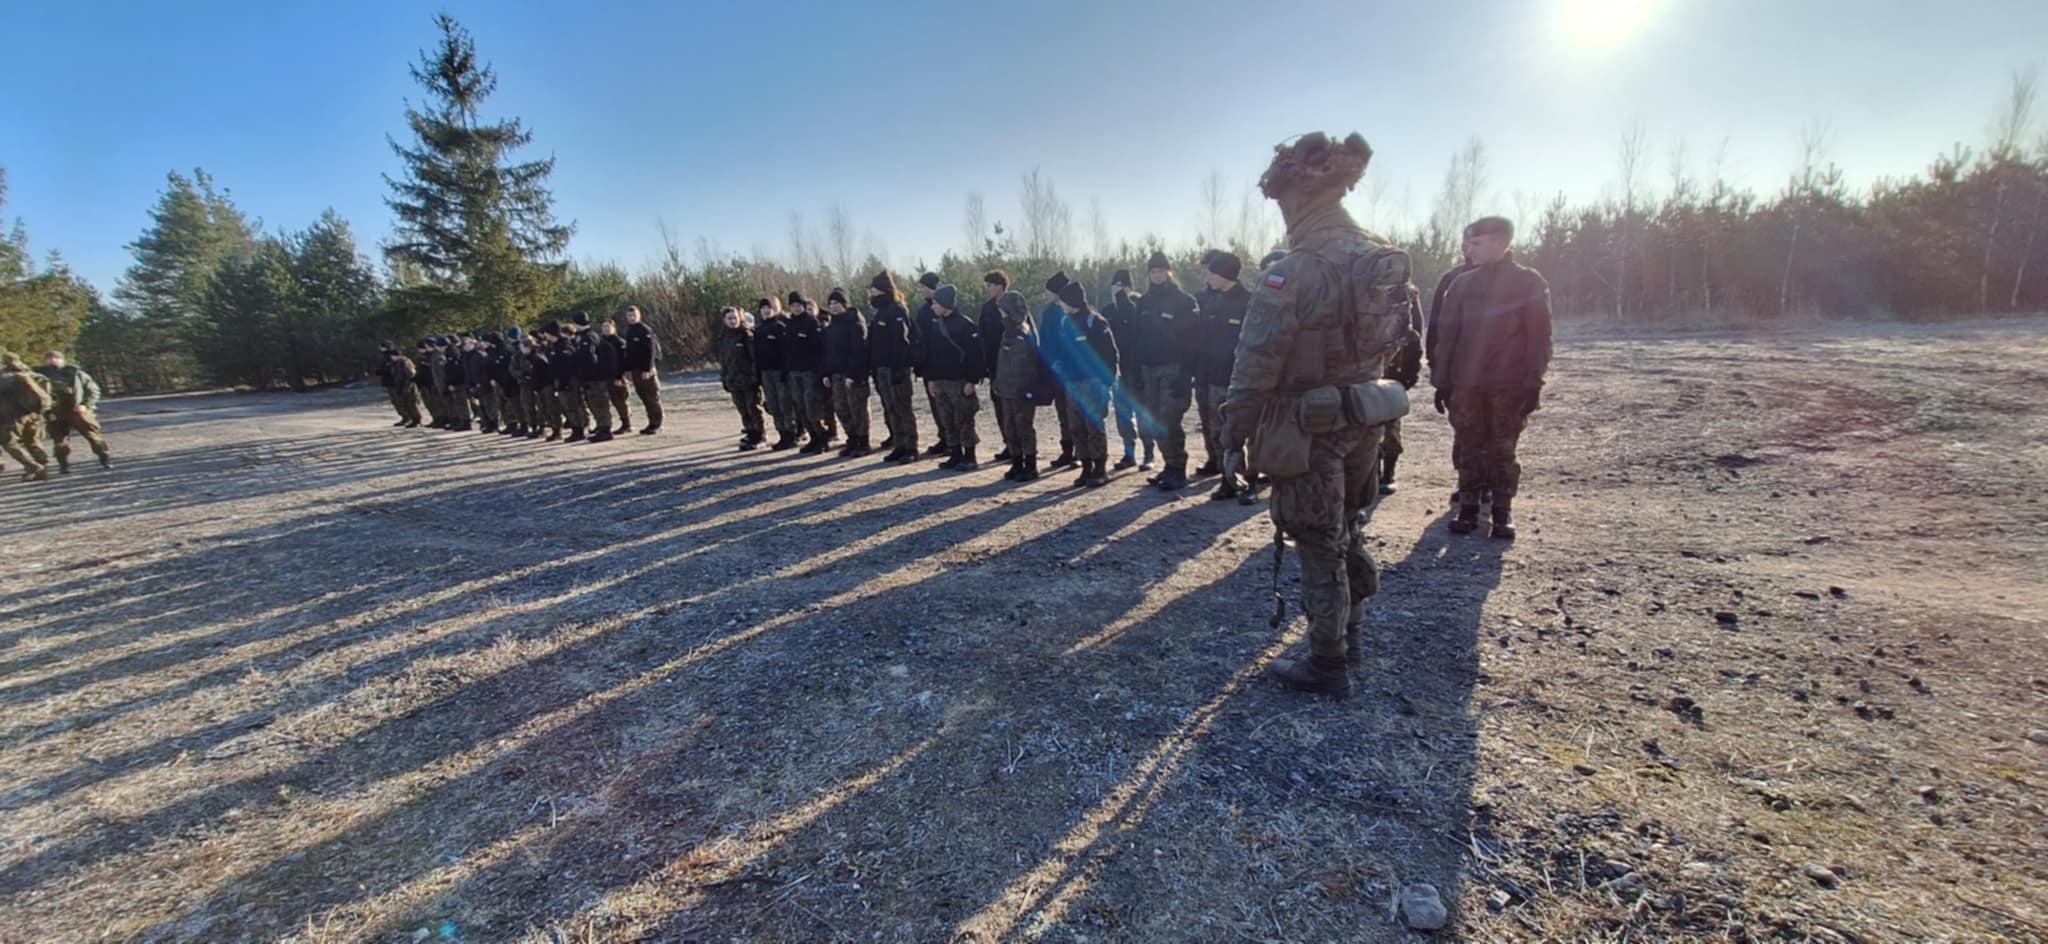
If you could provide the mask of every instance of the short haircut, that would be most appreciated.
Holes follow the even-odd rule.
[[[1476,220],[1464,228],[1463,235],[1466,239],[1484,235],[1498,234],[1507,239],[1512,239],[1514,231],[1513,223],[1504,217],[1496,216],[1489,216]]]
[[[983,277],[983,283],[988,284],[996,284],[1007,290],[1011,283],[1010,275],[1002,269],[998,268],[989,271]]]

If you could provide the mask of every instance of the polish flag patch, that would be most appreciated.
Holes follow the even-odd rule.
[[[1265,276],[1264,284],[1269,288],[1274,289],[1279,289],[1284,288],[1286,281],[1285,277],[1277,273],[1270,273]]]

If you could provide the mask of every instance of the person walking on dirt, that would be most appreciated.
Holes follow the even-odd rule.
[[[623,311],[626,325],[622,332],[626,345],[624,364],[627,378],[641,403],[646,420],[640,431],[640,435],[656,435],[663,424],[664,412],[660,398],[660,386],[657,370],[659,351],[659,341],[653,331],[643,321],[643,314],[637,306],[628,305]]]
[[[1510,220],[1487,216],[1465,228],[1472,268],[1450,284],[1437,330],[1431,374],[1437,411],[1448,412],[1454,433],[1453,456],[1458,475],[1459,511],[1448,527],[1453,533],[1466,534],[1477,530],[1480,494],[1492,490],[1492,537],[1514,539],[1511,505],[1518,492],[1520,469],[1516,459],[1517,443],[1529,417],[1539,406],[1541,389],[1552,351],[1552,326],[1547,283],[1536,270],[1516,263],[1509,247],[1514,232]]]
[[[41,445],[44,415],[51,409],[52,399],[47,383],[41,375],[29,370],[17,355],[8,353],[0,361],[0,447],[22,465],[24,481],[43,481],[48,479],[47,467],[49,460]]]
[[[1253,443],[1252,463],[1273,479],[1270,515],[1279,532],[1294,537],[1301,564],[1302,604],[1309,621],[1310,657],[1275,661],[1270,670],[1283,683],[1298,690],[1342,696],[1353,688],[1346,664],[1362,659],[1363,601],[1378,591],[1377,568],[1366,550],[1359,513],[1376,491],[1377,451],[1385,423],[1406,411],[1406,399],[1379,397],[1386,357],[1398,348],[1412,289],[1408,254],[1361,229],[1340,202],[1363,176],[1372,151],[1357,133],[1337,142],[1317,132],[1280,147],[1259,182],[1262,193],[1279,204],[1290,252],[1262,275],[1247,308],[1223,410],[1226,440]]]

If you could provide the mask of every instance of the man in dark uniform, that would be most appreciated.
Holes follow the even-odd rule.
[[[801,291],[791,291],[788,297],[789,318],[787,331],[783,338],[782,355],[786,378],[785,402],[791,410],[798,429],[806,438],[800,454],[821,454],[827,449],[832,438],[824,419],[830,411],[829,388],[822,372],[824,345],[824,330],[809,299]]]
[[[1456,534],[1476,531],[1481,492],[1492,495],[1491,536],[1508,541],[1516,536],[1511,504],[1518,493],[1520,471],[1515,450],[1528,418],[1539,406],[1541,389],[1552,352],[1552,326],[1547,283],[1536,270],[1516,263],[1511,252],[1512,224],[1502,217],[1486,217],[1465,229],[1472,269],[1458,276],[1447,290],[1437,331],[1431,375],[1437,410],[1448,411],[1454,434],[1453,455],[1458,474],[1459,510],[1449,529]]]
[[[779,438],[770,446],[771,450],[780,451],[799,445],[799,431],[794,407],[788,401],[788,377],[784,365],[784,343],[788,328],[788,319],[778,299],[771,296],[761,298],[756,302],[755,361],[761,380],[766,410]]]
[[[957,288],[946,283],[934,291],[932,329],[921,336],[922,346],[919,360],[926,382],[927,392],[941,409],[937,417],[942,434],[952,446],[949,457],[939,468],[964,472],[978,470],[976,416],[979,410],[977,383],[986,375],[977,322],[958,312]]]
[[[1128,270],[1120,269],[1112,275],[1110,300],[1100,313],[1108,321],[1119,348],[1121,362],[1113,395],[1112,408],[1123,451],[1114,468],[1121,470],[1141,465],[1135,455],[1136,445],[1142,436],[1144,451],[1143,470],[1152,470],[1155,457],[1155,443],[1149,424],[1140,417],[1142,386],[1140,371],[1144,363],[1136,349],[1138,333],[1137,322],[1138,308],[1136,298],[1130,294],[1132,276]]]
[[[1010,277],[1003,269],[993,269],[983,276],[984,298],[979,310],[978,327],[983,346],[983,363],[988,365],[991,380],[988,391],[991,409],[994,414],[1002,447],[992,458],[998,462],[1010,462],[1022,456],[1013,455],[1013,437],[1010,428],[1011,417],[1005,410],[1003,393],[996,381],[999,356],[1004,336],[1004,321],[998,299],[1010,289]],[[1035,456],[1035,444],[1030,449]]]
[[[1292,688],[1342,696],[1352,690],[1346,662],[1359,659],[1365,599],[1377,591],[1377,571],[1364,545],[1359,513],[1376,493],[1377,449],[1386,422],[1406,410],[1405,397],[1394,411],[1371,399],[1388,357],[1399,346],[1413,292],[1407,254],[1359,228],[1340,201],[1362,176],[1372,151],[1356,133],[1338,143],[1317,132],[1280,148],[1259,182],[1263,194],[1279,203],[1291,252],[1264,273],[1248,304],[1224,410],[1232,440],[1248,433],[1258,452],[1255,463],[1274,479],[1270,513],[1278,530],[1294,537],[1301,563],[1303,608],[1309,619],[1310,658],[1276,660],[1270,671]]]
[[[919,336],[930,330],[936,318],[933,299],[942,279],[935,273],[927,272],[918,277],[917,290],[922,300],[913,317],[912,334]],[[938,412],[938,402],[927,383],[927,401],[937,429],[938,441],[926,451],[926,455],[951,455],[954,445],[945,439],[947,432],[945,425],[937,422]],[[925,377],[920,369],[918,376]]]
[[[729,395],[742,424],[742,436],[738,446],[740,451],[750,451],[759,447],[765,440],[762,406],[763,391],[755,356],[755,342],[753,326],[747,316],[739,308],[728,306],[722,312],[722,329],[718,344],[721,386]]]
[[[559,327],[551,322],[545,324],[526,340],[524,355],[528,364],[528,373],[523,382],[523,394],[530,404],[529,410],[533,424],[528,433],[528,439],[540,439],[544,426],[547,432],[546,441],[552,442],[560,440],[562,429],[562,417],[555,390],[554,368],[551,363],[551,349]]]
[[[619,335],[615,320],[606,320],[600,324],[600,341],[608,350],[607,359],[610,376],[606,379],[606,394],[612,410],[619,422],[613,433],[619,436],[632,431],[625,364],[627,353],[627,341]]]
[[[586,372],[595,372],[591,349],[584,344],[582,335],[588,334],[589,319],[587,313],[579,311],[573,314],[569,322],[560,324],[561,334],[551,354],[552,373],[556,379],[557,394],[569,433],[563,442],[581,442],[586,440],[586,428],[590,423],[591,406],[587,401],[584,379]],[[608,431],[602,425],[599,430]]]
[[[613,344],[590,323],[586,313],[579,312],[578,347],[576,358],[582,388],[584,405],[589,414],[591,432],[588,441],[595,443],[609,442],[616,434],[611,426],[612,387],[621,374],[619,347]]]
[[[857,458],[870,454],[870,363],[866,320],[857,308],[852,307],[844,289],[834,287],[828,295],[827,310],[830,317],[825,326],[824,349],[820,374],[829,385],[830,410],[845,431],[846,443],[839,452],[842,457]]]
[[[873,277],[867,292],[875,313],[868,326],[869,351],[876,390],[881,400],[890,450],[883,461],[898,464],[914,461],[918,455],[918,429],[913,407],[914,372],[917,340],[913,321],[890,274],[884,270]]]
[[[651,328],[644,323],[642,312],[637,306],[629,305],[623,310],[626,326],[622,332],[626,346],[624,365],[626,376],[642,405],[646,420],[640,432],[643,436],[659,433],[665,414],[660,399],[660,385],[657,371],[659,354],[659,341]]]
[[[1210,497],[1214,500],[1237,498],[1250,486],[1235,470],[1227,469],[1226,454],[1242,448],[1243,443],[1224,441],[1220,409],[1228,389],[1232,363],[1251,294],[1239,282],[1243,262],[1231,252],[1219,251],[1212,253],[1204,264],[1205,291],[1199,302],[1199,330],[1194,353],[1195,389],[1207,460],[1197,474],[1219,474],[1223,479]]]
[[[1144,391],[1141,403],[1153,419],[1161,451],[1162,471],[1147,481],[1163,491],[1174,492],[1188,485],[1188,455],[1183,421],[1191,400],[1193,373],[1187,355],[1198,311],[1194,298],[1180,288],[1174,278],[1170,262],[1163,252],[1155,251],[1147,262],[1149,287],[1139,302],[1139,342],[1147,349],[1149,365],[1143,369]]]
[[[1080,464],[1074,453],[1075,435],[1067,406],[1067,390],[1055,386],[1052,404],[1059,423],[1061,451],[1047,467],[1052,470],[1070,468]],[[1036,324],[1042,328],[1065,315],[1061,302],[1061,294],[1070,283],[1070,278],[1062,271],[1058,271],[1046,283],[1047,300],[1038,312]]]
[[[1445,272],[1435,287],[1427,315],[1423,346],[1425,361],[1432,370],[1436,362],[1436,350],[1443,303],[1451,285],[1457,278],[1473,268],[1472,253],[1475,237],[1465,236],[1461,245],[1460,264]],[[1458,443],[1454,435],[1452,458],[1454,469],[1459,466],[1462,456],[1458,449]],[[1454,505],[1462,503],[1460,495],[1454,488],[1451,501]],[[1490,501],[1489,497],[1483,494],[1476,499],[1481,502]]]

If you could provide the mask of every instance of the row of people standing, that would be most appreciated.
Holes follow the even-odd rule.
[[[421,339],[416,362],[388,341],[382,347],[384,362],[378,371],[399,419],[395,426],[483,432],[536,440],[601,443],[633,430],[629,391],[637,394],[644,411],[643,436],[659,433],[663,419],[657,364],[660,343],[635,306],[627,306],[615,318],[593,325],[587,312],[577,312],[567,321],[550,321],[526,333],[516,327]]]
[[[1098,310],[1083,285],[1058,272],[1045,283],[1042,303],[1032,307],[1002,269],[984,275],[984,303],[973,318],[964,311],[959,290],[927,272],[916,284],[920,307],[912,314],[889,272],[878,273],[867,286],[868,315],[841,289],[832,290],[823,309],[801,292],[759,299],[752,313],[727,308],[719,347],[722,382],[742,422],[740,449],[796,449],[808,455],[828,451],[842,426],[847,436],[838,454],[852,459],[882,449],[887,463],[908,463],[925,456],[942,456],[941,468],[969,472],[981,467],[975,422],[984,381],[1002,440],[994,461],[1010,463],[1005,479],[1028,482],[1040,477],[1036,412],[1053,409],[1061,450],[1048,469],[1081,468],[1078,485],[1105,485],[1110,470],[1106,429],[1112,417],[1124,450],[1114,469],[1161,467],[1147,483],[1175,492],[1190,484],[1184,418],[1191,405],[1197,407],[1208,459],[1193,475],[1223,475],[1214,497],[1252,499],[1252,479],[1226,471],[1225,457],[1238,444],[1222,442],[1219,409],[1250,294],[1239,282],[1244,265],[1233,253],[1214,251],[1203,257],[1205,286],[1199,298],[1180,288],[1163,253],[1148,259],[1146,290],[1138,294],[1127,269],[1113,275],[1109,302]],[[936,426],[936,443],[923,452],[914,406],[920,384]],[[886,437],[878,448],[870,442],[868,403],[874,394],[881,398]]]

